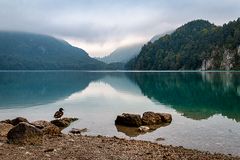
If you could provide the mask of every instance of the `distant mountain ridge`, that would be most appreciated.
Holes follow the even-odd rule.
[[[240,70],[240,17],[238,20],[230,22],[221,26],[217,26],[207,21],[203,20],[196,20],[188,23],[178,28],[176,31],[169,35],[167,35],[153,42],[149,42],[148,44],[144,45],[139,55],[135,58],[128,62],[125,67],[132,70]]]
[[[131,60],[131,59],[136,57],[140,53],[141,49],[144,45],[144,43],[139,43],[137,44],[136,44],[120,47],[115,50],[110,54],[104,57],[100,58],[95,58],[98,60],[108,64],[113,63],[126,63]],[[170,32],[167,32],[153,36],[150,40],[152,42],[153,42],[166,35],[167,34],[169,34],[173,31],[168,31]]]
[[[141,42],[140,44],[136,44],[122,47],[118,48],[112,52],[112,53],[107,56],[100,58],[95,58],[98,59],[100,61],[107,63],[107,64],[120,62],[121,63],[125,63],[139,54],[143,45]]]
[[[84,50],[72,46],[64,40],[60,40],[50,36],[30,33],[18,32],[12,32],[0,31],[0,70],[53,70],[57,70],[61,69],[66,70],[74,70],[97,69],[103,69],[107,66],[105,64],[88,56],[88,54]]]

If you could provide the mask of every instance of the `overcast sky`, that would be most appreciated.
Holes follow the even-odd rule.
[[[196,19],[205,19],[220,26],[228,21],[237,19],[240,15],[240,0],[0,0],[0,30],[24,31],[47,34],[64,39],[73,45],[85,49],[92,57],[107,55],[115,49],[121,46],[148,41],[152,36],[166,32],[174,29],[189,21]]]

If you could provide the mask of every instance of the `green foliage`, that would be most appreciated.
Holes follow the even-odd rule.
[[[97,69],[103,69],[107,66],[101,62],[89,57],[87,53],[83,50],[72,46],[65,41],[54,38],[49,36],[33,34],[28,33],[12,32],[0,32],[0,70],[60,70],[58,69],[66,70],[74,70]]]
[[[237,55],[237,48],[240,44],[240,18],[236,21],[230,22],[222,27],[219,27],[204,20],[196,20],[188,23],[179,28],[174,32],[170,35],[166,35],[153,43],[150,42],[142,48],[141,52],[138,56],[127,63],[126,66],[127,69],[144,70],[195,70],[201,68],[204,59],[205,60],[213,57],[214,69],[220,69],[220,63],[222,55],[225,49],[231,50],[232,52],[236,53],[235,63],[234,69],[238,68],[240,64],[239,58]]]

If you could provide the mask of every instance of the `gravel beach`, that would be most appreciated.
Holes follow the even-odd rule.
[[[230,155],[216,154],[212,154],[208,152],[203,152],[195,150],[187,149],[180,147],[167,146],[149,142],[143,141],[130,140],[122,139],[115,137],[92,136],[72,135],[63,135],[59,136],[45,136],[43,144],[38,146],[29,145],[19,146],[21,145],[8,144],[6,138],[1,137],[0,142],[0,160],[39,160],[37,159],[45,160],[61,160],[65,159],[70,160],[110,160],[114,160],[116,159],[121,160],[132,159],[130,160],[149,159],[192,159],[209,160],[218,159],[235,160],[240,159],[240,157],[234,157]]]

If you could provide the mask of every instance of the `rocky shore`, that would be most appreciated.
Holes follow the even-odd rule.
[[[192,160],[196,159],[201,160],[217,160],[221,159],[230,160],[235,160],[240,159],[239,157],[233,157],[228,155],[216,154],[211,154],[208,152],[202,152],[195,150],[186,149],[182,147],[165,146],[154,143],[143,141],[130,140],[120,139],[116,137],[107,137],[97,136],[93,137],[89,136],[73,135],[65,135],[64,134],[57,136],[45,136],[42,145],[16,145],[7,143],[6,139],[1,139],[0,144],[0,160],[37,160],[35,159],[47,160],[53,159],[60,160],[93,160],[101,160],[116,159],[123,160],[130,159],[134,160],[145,159],[187,159]]]
[[[37,159],[46,160],[58,159],[57,160],[67,159],[72,160],[78,159],[82,160],[95,159],[93,160],[118,159],[122,160],[129,159],[135,160],[142,159],[198,159],[203,160],[222,159],[231,160],[240,159],[240,157],[234,157],[230,155],[216,154],[212,154],[208,152],[203,152],[195,150],[187,149],[180,147],[167,146],[145,141],[129,140],[114,137],[92,136],[84,136],[80,134],[88,129],[72,129],[69,134],[60,133],[62,129],[69,126],[73,122],[77,120],[77,118],[64,118],[51,121],[40,121],[30,122],[26,119],[19,116],[18,118],[11,120],[0,121],[0,160],[33,160]],[[142,127],[142,125],[149,125],[151,131],[151,125],[154,125],[162,123],[171,123],[171,116],[167,114],[160,114],[151,112],[147,112],[141,117],[137,115],[125,114],[121,115],[116,123],[123,123],[129,125],[136,125]],[[126,120],[126,119],[131,120],[131,122]]]

